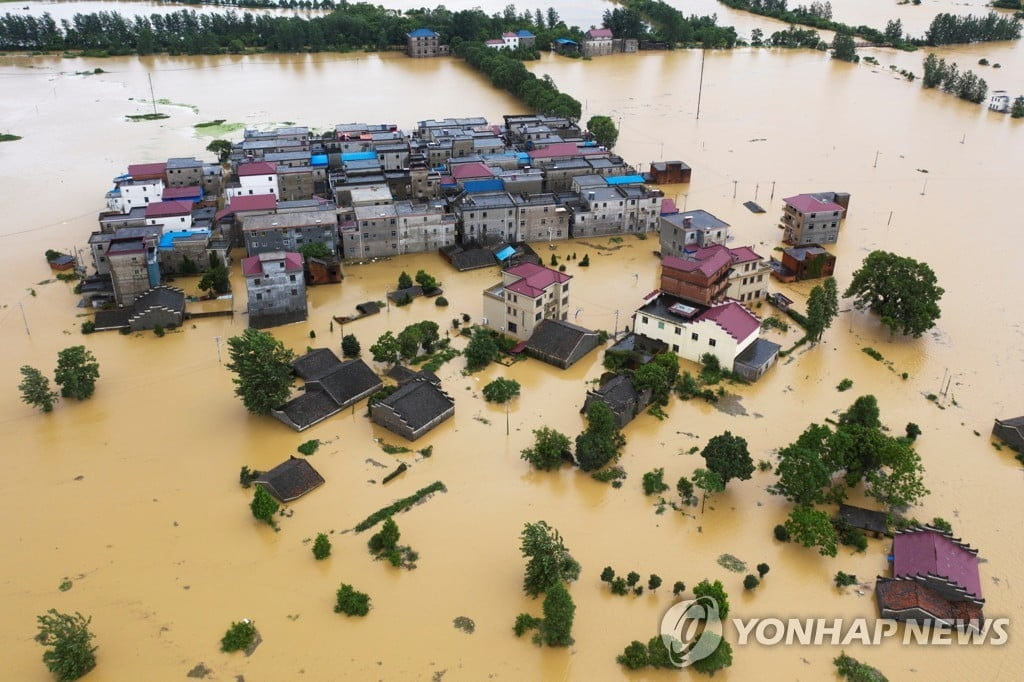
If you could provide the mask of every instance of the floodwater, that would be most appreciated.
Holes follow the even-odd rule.
[[[250,417],[233,395],[224,340],[245,328],[245,317],[204,319],[166,336],[77,333],[83,317],[67,284],[51,282],[43,250],[84,247],[111,178],[129,163],[206,153],[193,124],[219,118],[256,127],[291,121],[325,129],[341,121],[393,121],[407,129],[422,118],[519,112],[523,107],[454,60],[407,60],[396,54],[117,59],[1,58],[0,128],[25,139],[0,145],[4,211],[0,223],[0,342],[6,353],[0,369],[0,411],[6,454],[0,497],[2,576],[0,641],[9,680],[49,680],[34,641],[35,616],[50,608],[91,614],[99,648],[94,680],[179,679],[201,661],[220,679],[427,679],[445,670],[444,679],[669,679],[670,673],[627,674],[613,660],[631,640],[654,636],[674,581],[723,580],[736,617],[874,617],[873,578],[886,573],[887,542],[874,540],[863,556],[843,549],[835,559],[771,538],[790,506],[765,492],[775,476],[759,472],[709,500],[706,512],[658,514],[639,488],[642,473],[662,466],[670,483],[704,463],[687,450],[728,429],[746,438],[756,462],[869,391],[878,397],[884,422],[895,432],[916,421],[930,495],[911,513],[922,520],[943,515],[966,541],[979,548],[988,617],[1023,613],[1024,544],[1012,521],[1020,512],[1021,466],[989,443],[992,419],[1023,413],[1024,335],[1017,298],[1024,285],[1017,258],[1024,244],[1011,203],[1019,192],[1024,124],[892,77],[885,68],[835,63],[817,52],[739,50],[706,55],[700,119],[695,120],[701,53],[646,54],[581,62],[547,58],[532,67],[587,104],[587,114],[610,113],[621,120],[620,152],[633,164],[680,157],[694,168],[692,184],[664,188],[683,205],[707,209],[732,224],[735,240],[768,255],[777,243],[781,196],[833,189],[852,193],[851,212],[836,248],[841,288],[870,249],[884,248],[929,262],[946,292],[938,325],[921,339],[892,338],[869,314],[844,312],[817,347],[802,349],[752,386],[732,388],[729,412],[698,402],[671,402],[666,422],[644,414],[626,428],[625,485],[617,491],[574,470],[534,473],[518,456],[541,425],[577,434],[586,382],[601,375],[599,351],[565,372],[532,360],[463,377],[459,358],[438,372],[457,403],[456,416],[412,446],[433,446],[433,457],[385,454],[373,438],[401,442],[363,417],[364,404],[298,435],[269,418]],[[339,344],[342,331],[329,317],[350,314],[358,302],[382,299],[401,271],[427,270],[440,278],[451,306],[442,310],[423,300],[345,326],[367,349],[384,330],[431,318],[445,328],[457,314],[481,315],[481,290],[496,280],[496,271],[454,273],[434,254],[348,268],[344,284],[310,290],[310,321],[273,330],[292,349]],[[559,529],[584,571],[571,590],[577,609],[571,649],[540,649],[510,632],[516,613],[540,613],[541,603],[522,596],[521,524],[541,518]],[[559,242],[554,253],[590,254],[590,269],[572,264],[574,320],[592,328],[619,328],[657,281],[656,241],[628,238],[612,252],[579,243]],[[1011,624],[1011,640],[1003,647],[843,646],[895,679],[1018,679],[1024,647]],[[327,484],[291,506],[278,534],[254,522],[236,478],[241,465],[266,470],[312,437],[325,442],[311,460]],[[82,342],[102,365],[96,395],[86,403],[60,402],[51,414],[37,413],[17,400],[18,367],[27,363],[51,373],[57,350]],[[343,534],[369,513],[438,479],[449,489],[397,518],[403,540],[422,556],[416,571],[399,571],[370,560],[363,535]],[[715,679],[830,679],[838,646],[734,647],[734,665]],[[605,566],[661,575],[666,586],[637,598],[612,597],[597,577]],[[253,618],[264,641],[250,658],[218,652],[219,639],[232,620]],[[1002,76],[1022,83],[1021,47],[992,45],[941,51],[1003,62]],[[374,610],[363,620],[333,614],[334,592],[343,581],[371,594]],[[523,392],[507,414],[480,398],[480,387],[501,374],[520,381]],[[715,560],[723,552],[772,569],[753,594]],[[158,98],[196,107],[160,105],[168,120],[129,124],[123,115],[145,111],[150,71]],[[307,540],[332,530],[333,557],[315,563]],[[856,574],[867,586],[837,591],[830,580],[838,570]],[[811,285],[776,285],[802,307]],[[401,460],[412,468],[386,486],[376,483]],[[451,626],[458,615],[476,621],[471,636]],[[769,210],[754,216],[741,205],[751,198]],[[867,345],[881,352],[884,364],[859,351]],[[949,394],[929,402],[951,374]],[[855,382],[844,394],[834,388],[845,377]],[[924,58],[877,51],[891,60]],[[106,74],[74,75],[99,66]]]

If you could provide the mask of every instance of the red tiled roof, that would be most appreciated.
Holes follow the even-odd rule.
[[[694,255],[694,259],[683,259],[672,256],[666,256],[663,260],[663,266],[685,272],[691,272],[698,271],[706,277],[710,277],[733,262],[728,248],[720,245],[714,245],[709,247],[698,249]]]
[[[811,194],[802,194],[783,199],[787,204],[795,208],[802,213],[841,211],[845,210],[842,206],[830,201],[823,201],[818,199]]]
[[[540,265],[529,263],[524,263],[505,270],[509,274],[519,276],[521,279],[507,286],[507,289],[516,293],[535,298],[543,293],[545,289],[555,283],[563,283],[569,280],[571,276]]]
[[[613,38],[613,33],[610,29],[604,28],[598,29],[591,29],[586,32],[585,35],[586,38],[605,38],[609,39]]]
[[[275,261],[279,259],[271,257],[276,253],[283,253],[285,265],[285,272],[301,272],[303,269],[303,260],[301,254],[294,252],[270,252],[249,257],[242,259],[242,266],[243,274],[247,276],[260,274],[264,274],[263,262],[268,261]],[[262,255],[264,260],[260,259]]]
[[[903,612],[912,609],[919,609],[937,618],[965,622],[973,620],[982,621],[982,607],[972,602],[951,602],[941,596],[938,592],[915,580],[879,579],[876,583],[876,598],[881,610],[893,612]]]
[[[451,175],[454,179],[459,180],[470,178],[480,178],[493,177],[493,173],[483,162],[470,162],[466,163],[452,164],[450,171]]]
[[[239,165],[236,173],[240,177],[260,175],[273,175],[277,174],[277,168],[275,164],[267,162],[253,162]]]
[[[668,215],[675,214],[679,212],[674,200],[670,198],[664,198],[661,205],[660,211],[660,215]]]
[[[710,320],[726,331],[729,335],[738,341],[743,341],[760,328],[760,322],[757,317],[740,304],[734,301],[726,301],[728,302],[711,307],[697,317],[696,321]]]
[[[530,158],[541,158],[564,157],[581,156],[584,152],[574,143],[566,142],[556,143],[540,149],[535,149],[528,152]]]
[[[162,199],[165,201],[177,199],[186,199],[201,196],[201,188],[198,186],[190,186],[188,187],[165,187],[162,194]]]
[[[151,203],[146,206],[145,217],[149,218],[179,216],[191,213],[192,207],[192,202],[186,201],[163,201]]]
[[[275,195],[271,194],[260,194],[262,195],[234,196],[229,201],[229,208],[234,212],[257,210],[272,210],[276,209],[277,199]]]
[[[975,597],[981,599],[980,578],[976,554],[937,530],[921,529],[896,534],[893,543],[893,577],[907,577],[929,574],[945,578],[962,588]]]
[[[741,263],[760,260],[764,259],[751,248],[753,247],[743,246],[741,247],[734,247],[729,249],[733,262],[737,263]]]
[[[485,42],[486,45],[493,45],[498,46],[496,45],[504,46],[504,41],[500,39],[490,39],[486,41]]]
[[[503,37],[518,37],[516,33],[512,32],[506,32],[502,33]]]
[[[128,165],[128,176],[136,177],[160,175],[164,175],[166,170],[166,162],[160,162],[158,163],[134,164]]]

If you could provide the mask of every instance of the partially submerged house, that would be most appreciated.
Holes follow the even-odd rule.
[[[784,210],[779,225],[784,231],[784,241],[791,244],[824,243],[835,243],[848,210],[850,198],[849,193],[822,192],[818,193],[796,195],[784,199]]]
[[[641,391],[636,388],[630,376],[622,374],[617,374],[601,384],[599,389],[587,391],[585,402],[581,411],[585,414],[592,402],[602,402],[608,406],[614,415],[617,426],[622,428],[631,421],[647,407],[651,400],[651,389]]]
[[[368,397],[381,388],[382,381],[362,359],[342,361],[328,348],[314,349],[293,361],[292,366],[294,372],[305,381],[303,393],[270,412],[272,416],[295,430],[301,432],[363,399]]]
[[[370,406],[371,421],[411,441],[417,439],[454,415],[454,399],[441,388],[439,379],[430,372],[421,372],[400,386],[390,395],[380,400],[374,401]]]
[[[818,244],[805,244],[784,249],[781,261],[771,261],[772,275],[778,280],[786,283],[810,279],[824,278],[832,275],[835,269],[836,257]]]
[[[981,589],[977,552],[948,533],[929,526],[919,527],[896,532],[893,540],[892,563],[892,578],[878,578],[876,582],[876,596],[882,617],[908,622],[938,624],[960,628],[978,628],[983,619],[982,608],[984,604]]]
[[[1017,452],[1024,453],[1024,416],[1004,420],[995,419],[992,433]]]
[[[286,461],[278,465],[255,479],[255,484],[263,486],[274,498],[281,502],[289,502],[303,496],[321,485],[325,482],[323,478],[306,459],[292,456]]]
[[[530,356],[562,369],[567,369],[581,359],[599,345],[598,333],[565,321],[556,319],[544,319],[537,326],[524,347],[525,353]]]
[[[676,160],[653,162],[650,165],[649,175],[653,184],[665,184],[688,183],[691,181],[691,168],[686,163]]]
[[[161,285],[148,290],[141,295],[130,305],[117,309],[97,311],[94,323],[96,331],[130,328],[133,332],[157,328],[172,329],[181,325],[185,315],[185,296],[183,291],[165,285]]]
[[[844,504],[840,504],[838,513],[840,521],[850,527],[867,531],[873,533],[876,538],[888,534],[888,516],[885,512],[870,510],[865,508]]]

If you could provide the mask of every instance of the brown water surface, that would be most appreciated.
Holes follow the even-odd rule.
[[[458,405],[455,417],[414,445],[433,445],[433,457],[385,454],[372,439],[400,440],[365,420],[363,404],[302,434],[245,413],[217,356],[246,317],[204,319],[166,336],[79,335],[80,315],[68,285],[53,281],[41,255],[46,248],[83,247],[111,178],[131,163],[206,153],[192,126],[215,117],[259,127],[292,120],[321,130],[344,121],[392,121],[407,129],[421,118],[518,112],[522,106],[455,60],[407,60],[395,54],[69,60],[7,56],[0,61],[0,127],[25,139],[0,145],[0,259],[0,386],[5,463],[0,495],[2,576],[0,638],[8,680],[48,680],[34,636],[34,617],[51,607],[90,614],[100,647],[95,680],[180,679],[201,660],[221,679],[426,679],[443,670],[447,679],[612,679],[626,676],[613,659],[632,639],[649,639],[671,600],[667,587],[639,598],[612,597],[597,578],[604,565],[693,585],[705,577],[724,580],[737,616],[873,617],[872,580],[887,573],[887,542],[873,540],[866,554],[830,558],[771,539],[789,506],[765,491],[775,476],[761,472],[712,499],[703,515],[658,514],[639,488],[643,472],[662,466],[670,483],[704,463],[688,449],[727,429],[746,437],[756,461],[869,391],[878,397],[884,421],[896,432],[916,421],[931,494],[913,515],[946,517],[964,539],[981,550],[986,612],[991,617],[1021,614],[1024,543],[1014,521],[1021,509],[1021,466],[988,443],[992,419],[1024,413],[1024,326],[1019,315],[1021,232],[1013,209],[1024,151],[1022,123],[889,76],[887,69],[834,63],[821,53],[741,50],[707,54],[700,118],[694,118],[701,53],[684,51],[579,61],[546,58],[532,67],[599,112],[621,118],[620,152],[632,163],[679,157],[694,167],[692,184],[664,188],[682,204],[709,210],[733,225],[734,245],[751,244],[766,257],[777,243],[781,197],[805,191],[838,190],[852,193],[851,212],[836,249],[841,288],[870,249],[885,248],[929,262],[946,290],[938,326],[919,340],[893,338],[868,314],[844,312],[819,346],[800,350],[751,387],[733,388],[732,413],[698,402],[672,402],[666,422],[644,414],[626,429],[626,484],[618,491],[569,469],[549,474],[532,472],[518,454],[542,424],[576,434],[587,381],[600,376],[600,352],[564,372],[532,360],[463,377],[459,358],[439,373]],[[400,270],[426,269],[443,279],[449,309],[422,300],[346,326],[368,348],[380,333],[429,317],[445,327],[462,311],[479,318],[482,291],[497,272],[454,273],[434,254],[348,268],[344,284],[310,290],[310,321],[273,330],[298,353],[310,344],[337,347],[342,331],[329,316],[350,314],[357,302],[382,299]],[[522,597],[518,533],[524,522],[542,519],[558,527],[584,571],[571,590],[577,606],[573,648],[551,651],[514,638],[510,627],[518,612],[540,613],[540,602]],[[616,252],[559,242],[556,254],[590,254],[590,269],[573,265],[575,321],[593,328],[620,328],[657,279],[656,241],[627,238]],[[845,646],[895,679],[1019,679],[1024,647],[1014,631],[1003,648]],[[270,468],[311,437],[325,442],[311,459],[328,483],[292,506],[279,534],[254,523],[236,478],[240,467]],[[29,364],[50,372],[59,349],[79,342],[95,352],[103,374],[91,401],[59,403],[52,414],[36,413],[17,400],[18,366]],[[419,569],[404,573],[371,560],[364,535],[341,534],[376,509],[438,479],[449,489],[398,518],[403,540],[420,552]],[[724,679],[829,679],[838,647],[737,647]],[[254,618],[265,640],[251,658],[218,653],[218,641],[230,621]],[[332,613],[334,592],[343,580],[372,595],[374,610],[363,620]],[[724,552],[772,569],[753,594],[715,560]],[[480,387],[503,374],[524,386],[509,414],[481,400]],[[168,120],[130,124],[123,115],[145,111],[150,71],[158,97],[199,108],[164,106]],[[1000,55],[1006,77],[1021,78],[1021,48],[990,46],[943,52]],[[334,556],[315,563],[305,540],[333,530]],[[837,591],[830,582],[838,569],[858,575],[868,589]],[[413,467],[385,488],[376,482],[400,460]],[[780,287],[802,307],[810,284]],[[927,399],[949,374],[953,382],[938,406]],[[472,636],[451,627],[457,615],[476,621]],[[756,198],[769,212],[753,215],[740,202]],[[236,311],[244,310],[244,286],[236,274]],[[866,345],[883,353],[883,364],[859,351]],[[109,73],[85,77],[73,73],[98,66]],[[848,376],[855,387],[839,394],[834,386]]]

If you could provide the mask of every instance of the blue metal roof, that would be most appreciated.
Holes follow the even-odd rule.
[[[578,45],[578,42],[565,38],[559,38],[554,41],[558,44],[565,45]]]
[[[374,151],[369,151],[365,152],[354,152],[342,153],[341,158],[342,162],[349,161],[372,160],[377,160],[377,153]]]
[[[526,30],[521,30],[517,31],[516,35],[521,38],[525,37],[527,38],[532,37],[536,37],[532,33]]]
[[[466,192],[477,192],[500,191],[504,189],[504,184],[502,180],[495,178],[494,179],[472,180],[466,181],[463,186]]]
[[[324,154],[315,154],[311,156],[311,166],[328,166],[328,155]]]
[[[166,232],[162,234],[159,243],[159,248],[167,250],[173,248],[173,242],[175,239],[188,237],[199,234],[209,237],[211,233],[208,229],[200,229],[198,230],[183,230]]]
[[[504,261],[511,257],[515,252],[515,248],[508,246],[503,249],[494,255],[501,261]]]
[[[437,37],[439,34],[430,29],[426,28],[418,28],[406,35],[410,37]]]
[[[608,185],[643,184],[644,181],[642,175],[627,175],[623,176],[615,176],[607,177],[606,180]]]

